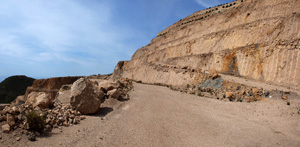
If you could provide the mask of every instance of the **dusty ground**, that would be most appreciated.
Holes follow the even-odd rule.
[[[266,99],[260,102],[249,103],[226,102],[218,100],[204,98],[169,90],[168,88],[150,85],[134,84],[134,90],[130,92],[131,100],[122,102],[115,100],[107,101],[99,113],[95,115],[89,116],[78,125],[70,127],[63,127],[62,132],[58,129],[54,129],[47,137],[40,137],[34,142],[30,142],[24,135],[19,142],[14,140],[12,133],[8,135],[1,133],[2,138],[0,146],[95,146],[273,146],[287,146],[291,147],[300,145],[300,115],[296,112],[300,107],[300,98],[291,100],[291,105],[289,106],[282,100]]]

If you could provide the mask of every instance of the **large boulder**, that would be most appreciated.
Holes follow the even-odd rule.
[[[82,114],[90,114],[95,113],[100,109],[101,99],[104,97],[104,93],[101,91],[97,90],[91,81],[86,78],[80,78],[80,79],[74,82],[71,88],[70,105],[71,103],[72,108],[78,111]]]
[[[28,95],[27,101],[26,99],[26,104],[31,104],[35,107],[37,106],[43,109],[45,108],[49,108],[53,103],[53,102],[49,94],[44,92],[34,92],[36,91],[32,92]]]

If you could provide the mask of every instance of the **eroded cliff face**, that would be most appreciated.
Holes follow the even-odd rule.
[[[219,72],[222,73],[265,82],[277,85],[286,86],[295,89],[300,89],[300,49],[300,0],[246,0],[242,2],[239,0],[234,2],[235,4],[227,8],[222,6],[196,12],[190,16],[181,20],[159,33],[157,37],[152,40],[150,44],[136,51],[131,60],[132,61],[121,62],[118,64],[113,75],[115,77],[123,77],[136,80],[140,80],[147,83],[161,83],[169,85],[177,86],[189,84],[197,84],[203,81],[206,73],[211,69],[215,69]]]

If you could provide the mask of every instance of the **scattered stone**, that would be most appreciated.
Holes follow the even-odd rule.
[[[58,119],[60,122],[64,122],[65,120],[63,117],[59,117]]]
[[[254,95],[257,94],[258,94],[259,90],[258,88],[252,88],[252,91]]]
[[[232,92],[226,92],[225,95],[226,98],[232,98],[233,94]]]
[[[10,131],[10,125],[9,124],[5,124],[3,125],[2,126],[2,132],[7,133]]]
[[[8,125],[12,127],[13,126],[15,125],[15,117],[11,114],[7,113],[7,119],[6,120]]]
[[[114,89],[109,91],[108,90],[107,95],[112,97],[113,98],[119,98],[121,94],[119,90],[118,89]]]
[[[66,121],[65,123],[64,121],[63,126],[68,127],[69,125]]]
[[[20,115],[17,115],[17,119],[20,121],[22,121],[23,117],[22,114],[18,114]]]
[[[119,88],[121,86],[117,83],[116,83],[108,81],[106,81],[99,83],[98,86],[101,90],[101,88],[105,91],[103,92],[107,92],[111,90]]]
[[[30,124],[26,123],[25,122],[24,129],[29,130],[29,125]]]
[[[287,96],[283,96],[281,97],[283,100],[287,100],[289,98]]]
[[[16,137],[16,141],[20,141],[21,139],[21,137]]]
[[[270,95],[269,91],[266,91],[264,94],[264,95],[266,98],[269,97],[269,93]]]
[[[209,72],[209,76],[211,79],[215,79],[221,76],[217,73],[216,69],[211,69]]]
[[[52,131],[52,127],[50,125],[46,125],[45,128],[46,133],[47,132],[51,132]]]
[[[30,133],[28,139],[28,140],[32,141],[36,141],[36,135],[34,133]]]
[[[83,120],[87,118],[84,116],[80,116],[80,120]]]
[[[0,122],[1,122],[5,120],[5,116],[0,115]]]

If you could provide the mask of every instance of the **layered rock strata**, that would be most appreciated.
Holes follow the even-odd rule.
[[[289,87],[293,89],[300,89],[300,49],[300,1],[296,0],[246,0],[242,2],[240,0],[235,3],[237,4],[227,8],[220,6],[196,12],[174,24],[161,32],[148,45],[137,50],[130,61],[125,61],[119,62],[112,77],[116,78],[123,77],[147,83],[161,83],[169,85],[177,86],[189,84],[198,84],[204,81],[205,73],[212,69],[218,70],[217,72],[278,85]],[[216,13],[216,8],[221,11]]]

